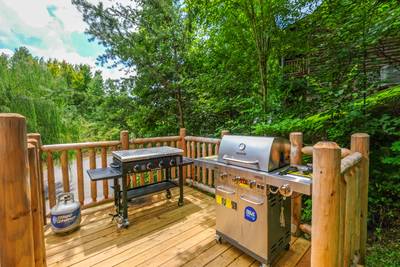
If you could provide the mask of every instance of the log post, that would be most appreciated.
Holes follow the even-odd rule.
[[[27,140],[26,125],[25,117],[18,114],[6,114],[4,113],[0,115],[0,230],[0,266],[34,266],[34,248],[33,239],[31,206],[28,170]]]
[[[362,154],[362,159],[360,163],[360,180],[359,184],[360,200],[360,239],[360,260],[359,264],[365,264],[366,247],[367,237],[367,228],[368,206],[368,194],[369,172],[369,156],[370,138],[368,134],[364,133],[356,133],[351,136],[351,152],[358,152]]]
[[[44,226],[41,206],[42,204],[40,198],[39,183],[40,185],[39,176],[39,171],[38,164],[39,162],[37,150],[37,141],[33,139],[29,139],[34,141],[34,143],[28,143],[28,156],[30,180],[31,202],[32,222],[34,250],[34,254],[35,266],[46,266],[45,245],[43,224]]]
[[[39,177],[39,191],[41,199],[42,205],[43,221],[45,226],[47,224],[46,209],[46,204],[44,187],[44,181],[42,155],[43,153],[41,149],[42,145],[41,135],[38,133],[30,133],[27,135],[28,139],[33,139],[37,141],[38,148],[37,151],[38,155]]]
[[[300,132],[294,132],[290,134],[290,145],[291,143],[290,151],[290,165],[302,165],[302,152],[301,150],[303,146],[303,134]],[[292,198],[292,216],[291,231],[293,235],[298,236],[300,233],[299,228],[301,221],[301,217],[302,201],[301,194],[294,192]]]
[[[341,175],[340,171],[341,155],[340,148],[335,142],[319,142],[314,146],[313,153],[313,175],[312,198],[313,202],[312,209],[312,223],[311,258],[311,266],[319,266],[334,267],[339,266],[339,228],[340,222],[339,218],[340,214],[339,210],[340,200],[340,196],[339,192]]]
[[[221,138],[225,135],[229,135],[230,134],[228,130],[222,130],[221,133]]]
[[[124,150],[128,150],[129,148],[129,132],[125,130],[123,131],[121,131],[120,134],[121,149]]]
[[[180,142],[179,146],[184,152],[183,151],[183,156],[187,157],[187,148],[185,139],[186,135],[186,129],[184,128],[180,128],[179,134],[180,138]],[[187,173],[187,168],[185,165],[182,169],[183,173],[183,180],[186,181]]]

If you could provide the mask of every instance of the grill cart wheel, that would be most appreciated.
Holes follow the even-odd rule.
[[[216,234],[215,237],[216,242],[220,244],[222,244],[222,237],[220,235]]]
[[[289,251],[290,247],[290,244],[288,244],[285,246],[285,250],[288,251]]]
[[[171,199],[172,196],[170,191],[169,188],[166,192],[166,197],[167,199]]]
[[[183,206],[184,203],[183,200],[179,200],[178,203],[179,208],[180,207]]]
[[[271,267],[271,265],[269,264],[264,263],[260,264],[260,267]]]

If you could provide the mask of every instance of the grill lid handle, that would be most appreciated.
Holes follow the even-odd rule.
[[[254,165],[258,165],[259,163],[259,161],[258,160],[250,161],[243,160],[227,157],[229,156],[225,155],[223,156],[223,160],[239,163],[246,164]]]
[[[244,196],[246,195],[240,195],[240,199],[247,202],[252,204],[255,205],[261,205],[265,202],[261,200],[262,201],[255,201],[246,197]]]
[[[221,192],[228,194],[235,194],[235,191],[231,191],[226,189],[225,187],[221,186],[217,186],[216,189]]]

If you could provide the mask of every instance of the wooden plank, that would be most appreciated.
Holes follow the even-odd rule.
[[[68,151],[62,151],[61,154],[61,166],[62,172],[63,188],[64,192],[70,192],[69,172],[68,159]]]
[[[106,168],[107,166],[107,147],[102,147],[101,150],[101,156],[102,168]],[[103,195],[105,199],[108,199],[109,197],[109,191],[108,180],[103,180]]]
[[[201,225],[198,225],[187,231],[181,233],[177,235],[172,238],[168,239],[168,242],[162,243],[155,245],[149,250],[145,252],[140,254],[139,257],[134,257],[116,266],[132,266],[132,264],[143,267],[148,266],[160,266],[164,262],[172,258],[181,251],[182,251],[189,246],[189,247],[206,239],[211,239],[214,235],[216,231],[210,227],[215,226],[215,222],[208,221]]]
[[[283,253],[273,265],[274,266],[287,267],[291,267],[296,266],[296,265],[311,246],[310,241],[306,240],[302,238],[298,238],[291,246],[289,250],[289,251]]]
[[[182,266],[191,267],[205,266],[208,263],[216,258],[221,254],[233,247],[227,243],[222,243],[224,244],[218,244],[205,251]]]
[[[90,148],[89,151],[89,161],[90,169],[95,169],[96,167],[96,159],[95,148]],[[97,185],[96,181],[92,181],[90,182],[91,186],[91,194],[92,202],[96,202],[97,198]]]
[[[48,185],[48,195],[50,208],[51,208],[56,205],[56,197],[55,184],[54,167],[53,156],[51,152],[48,152],[47,155],[47,165]]]
[[[237,258],[227,266],[232,267],[238,267],[249,266],[253,263],[255,262],[254,258],[244,253],[242,255]]]
[[[312,248],[308,249],[299,262],[297,263],[296,267],[310,267],[311,265],[311,249]]]
[[[196,257],[205,251],[215,246],[216,244],[214,234],[212,237],[204,239],[204,240],[193,246],[188,248],[187,249],[180,252],[174,257],[166,262],[162,263],[162,267],[168,267],[181,266],[190,260]]]
[[[81,205],[85,204],[84,203],[84,183],[83,178],[84,180],[83,169],[83,168],[82,149],[77,149],[76,151],[76,155],[77,173],[77,180],[78,194],[78,198]]]
[[[217,257],[205,265],[205,266],[210,267],[214,267],[227,266],[231,263],[237,258],[241,256],[244,253],[238,249],[237,248],[232,246]]]

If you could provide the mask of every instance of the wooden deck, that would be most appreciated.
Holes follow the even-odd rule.
[[[113,212],[112,203],[104,204],[99,206],[82,211],[82,221],[80,229],[68,235],[58,236],[52,233],[50,229],[46,229],[45,236],[48,266],[141,266],[258,266],[260,263],[228,244],[217,244],[214,239],[215,231],[215,215],[214,198],[191,188],[185,186],[185,206],[177,208],[177,190],[173,190],[173,200],[167,200],[163,193],[138,200],[130,206],[129,212],[130,228],[119,230],[108,214]],[[310,266],[310,242],[301,238],[293,238],[290,250],[284,253],[272,266]]]

